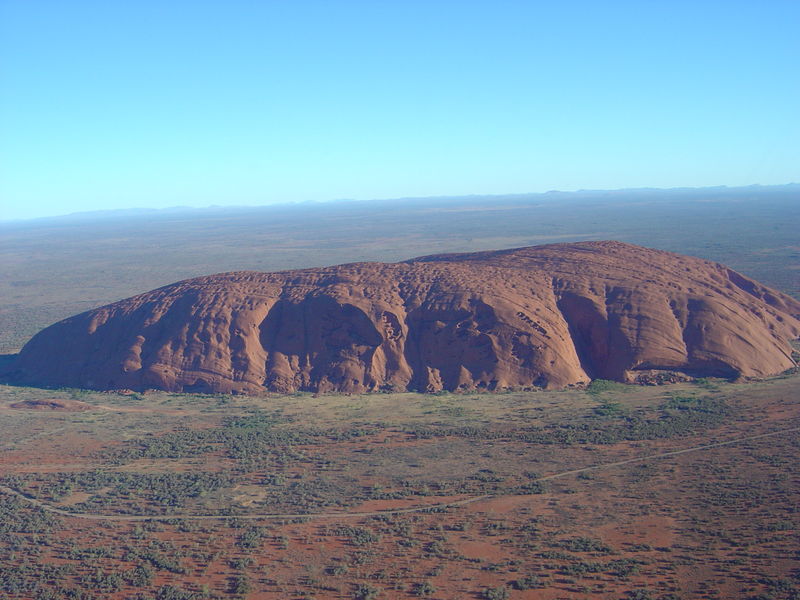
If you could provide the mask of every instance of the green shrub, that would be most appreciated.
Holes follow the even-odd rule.
[[[420,583],[416,583],[413,587],[412,593],[416,596],[421,597],[426,597],[436,593],[436,589],[429,581],[425,581]]]
[[[353,596],[353,600],[373,600],[378,597],[380,593],[379,589],[373,586],[366,584],[361,584],[355,589]]]
[[[493,588],[485,588],[480,596],[485,600],[506,600],[509,598],[509,594],[508,589],[504,586],[501,586]]]
[[[535,588],[542,587],[542,584],[538,576],[531,575],[516,580],[511,583],[512,587],[517,590],[526,590]]]

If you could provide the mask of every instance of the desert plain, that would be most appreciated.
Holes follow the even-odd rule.
[[[431,393],[264,393],[248,395],[42,387],[2,385],[0,394],[0,598],[31,599],[370,598],[607,598],[612,599],[797,598],[800,593],[799,515],[800,375],[791,367],[781,374],[734,381],[709,376],[659,385],[626,385],[603,379],[565,390],[442,390]],[[507,198],[503,207],[471,199],[401,210],[392,206],[327,207],[316,228],[289,209],[255,216],[175,215],[140,221],[147,236],[132,236],[130,220],[51,222],[3,230],[3,338],[6,364],[35,332],[57,319],[179,279],[238,269],[276,270],[363,260],[401,260],[426,253],[481,250],[549,242],[616,239],[721,262],[797,298],[796,189],[724,191],[663,194],[650,192],[631,197],[581,196],[556,206],[541,198]]]

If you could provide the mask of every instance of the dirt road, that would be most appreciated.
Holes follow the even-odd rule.
[[[73,512],[61,509],[31,497],[17,490],[4,486],[0,486],[0,492],[16,496],[33,505],[47,512],[65,517],[92,520],[119,521],[129,522],[142,521],[164,521],[176,519],[189,520],[221,520],[233,518],[243,520],[330,519],[359,518],[390,514],[405,514],[461,506],[501,496],[497,494],[485,494],[445,503],[407,508],[360,512],[336,512],[230,515],[219,514],[215,515],[172,514],[166,515],[113,515]],[[547,475],[537,478],[536,481],[546,481],[592,471],[608,469],[639,462],[664,459],[683,454],[721,447],[758,439],[786,434],[800,431],[800,427],[786,429],[748,436],[681,449],[596,465]]]

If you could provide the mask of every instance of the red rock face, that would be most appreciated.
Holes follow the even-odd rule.
[[[669,371],[728,377],[763,377],[795,367],[788,341],[800,336],[800,303],[716,263],[616,242],[585,242],[466,254],[429,256],[395,264],[365,263],[274,273],[234,272],[187,280],[69,318],[40,332],[24,347],[9,376],[18,382],[87,388],[252,393],[263,391],[336,391],[496,389],[537,387],[556,388],[587,383],[594,378],[633,381],[644,372]]]

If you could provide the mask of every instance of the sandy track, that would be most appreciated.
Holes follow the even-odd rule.
[[[369,517],[390,514],[404,514],[462,506],[504,495],[502,494],[485,494],[466,498],[461,500],[438,504],[405,508],[360,512],[287,513],[236,515],[198,515],[177,513],[168,515],[113,515],[73,512],[61,509],[31,497],[15,489],[0,485],[0,492],[16,496],[47,512],[65,517],[96,520],[132,522],[141,521],[166,521],[175,519],[188,520],[221,520],[228,519],[257,520],[294,519],[336,519]],[[535,481],[546,481],[592,471],[608,469],[635,463],[668,458],[683,454],[732,445],[748,441],[786,434],[800,431],[800,426],[760,434],[745,436],[718,442],[612,462],[557,473],[539,477]]]
[[[720,442],[696,446],[679,450],[666,452],[613,462],[562,472],[541,477],[536,480],[541,481],[554,479],[596,470],[611,468],[633,463],[666,458],[687,453],[731,445],[747,441],[752,440],[800,431],[800,427],[793,428],[742,437]]]

